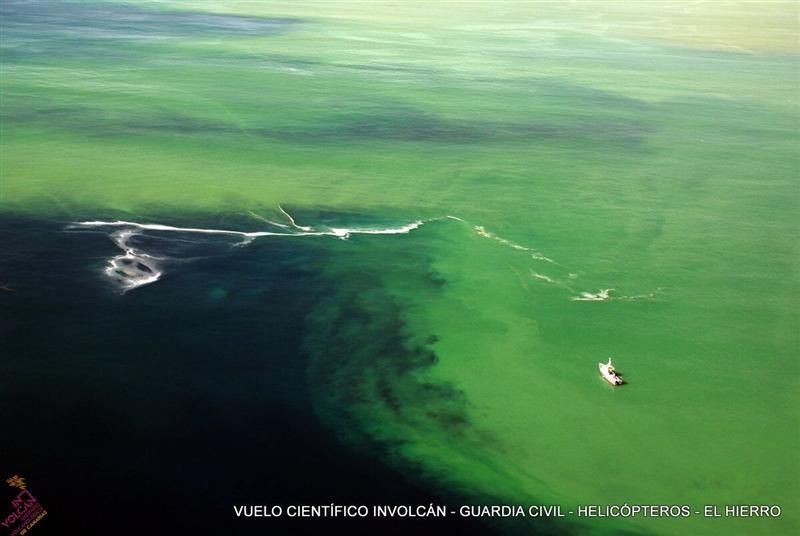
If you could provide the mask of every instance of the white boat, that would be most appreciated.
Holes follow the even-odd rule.
[[[598,363],[599,370],[602,377],[612,385],[616,386],[618,385],[622,385],[624,382],[621,376],[617,373],[612,364],[610,357],[607,363]]]

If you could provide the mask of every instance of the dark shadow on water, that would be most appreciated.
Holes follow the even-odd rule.
[[[28,219],[4,217],[0,223],[0,272],[10,291],[0,291],[0,328],[4,356],[0,363],[0,418],[9,426],[0,439],[3,478],[13,473],[24,475],[49,514],[36,529],[36,534],[287,534],[322,528],[398,534],[431,529],[463,534],[483,534],[487,529],[478,523],[459,520],[316,520],[233,519],[234,504],[438,504],[442,500],[373,457],[347,449],[315,417],[308,392],[305,357],[300,351],[305,315],[319,297],[314,268],[327,254],[312,242],[266,241],[194,262],[190,269],[178,270],[157,283],[125,294],[114,293],[99,275],[106,257],[115,248],[103,234],[63,233],[60,226]]]
[[[285,31],[301,21],[294,18],[271,18],[162,9],[110,2],[66,2],[47,0],[4,0],[0,5],[0,17],[7,37],[12,36],[17,32],[31,38],[39,34],[41,39],[69,38],[78,37],[82,40],[109,39],[124,41],[138,41],[150,39],[165,39],[205,34],[231,37],[240,36],[269,35]]]

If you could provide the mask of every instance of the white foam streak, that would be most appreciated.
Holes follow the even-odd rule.
[[[254,218],[258,220],[268,224],[274,226],[287,229],[291,227],[288,225],[272,221],[252,211],[248,211],[247,213]]]
[[[292,217],[279,206],[280,210],[287,218],[292,226],[275,223],[259,218],[273,225],[287,229],[287,232],[260,231],[249,232],[220,229],[182,227],[153,223],[143,223],[120,220],[110,221],[97,220],[78,222],[69,226],[71,228],[81,227],[102,228],[122,227],[123,229],[111,233],[110,238],[124,253],[111,258],[104,272],[113,281],[120,286],[123,292],[157,281],[164,273],[157,261],[163,259],[133,248],[130,244],[130,239],[144,231],[154,231],[229,236],[242,238],[235,246],[244,246],[261,237],[286,236],[331,236],[344,240],[355,234],[382,235],[407,234],[423,225],[425,221],[419,220],[397,227],[379,227],[327,228],[315,229],[311,227],[298,225]]]
[[[484,227],[479,225],[475,225],[474,229],[477,234],[486,238],[492,239],[500,243],[510,247],[517,250],[526,251],[532,251],[530,248],[517,244],[506,239],[500,237],[489,231]]]
[[[532,248],[518,244],[507,239],[501,237],[487,230],[484,226],[477,225],[472,227],[476,233],[481,236],[498,242],[515,250],[530,252],[531,256],[533,259],[542,261],[557,265],[559,264],[554,260],[546,256]],[[450,218],[462,221],[464,221],[459,218],[448,216]]]
[[[193,233],[248,237],[271,236],[293,236],[298,233],[281,233],[264,231],[254,232],[246,232],[218,229],[179,227],[160,224],[145,224],[134,222],[117,220],[115,221],[88,221],[78,222],[74,225],[80,227],[126,227],[144,230]]]
[[[556,281],[551,278],[548,276],[531,271],[531,274],[533,278],[539,279],[552,284],[556,284]]]
[[[218,229],[179,227],[160,224],[147,224],[118,220],[116,221],[88,221],[78,222],[72,226],[85,227],[125,227],[144,230],[206,234],[244,237],[248,242],[255,238],[270,236],[333,236],[339,238],[346,238],[354,234],[406,234],[422,226],[426,222],[419,220],[399,227],[381,228],[330,228],[319,230],[314,230],[310,227],[296,227],[300,229],[309,229],[308,231],[283,233],[279,232],[263,231],[249,232]]]
[[[614,291],[616,289],[610,288],[606,289],[602,289],[595,293],[585,292],[580,292],[579,295],[572,298],[573,301],[604,301],[614,299],[610,296],[610,292]]]
[[[406,234],[422,226],[426,222],[419,220],[403,226],[392,228],[331,228],[330,231],[334,236],[345,239],[352,234],[370,234],[377,235],[400,234]]]
[[[632,301],[651,300],[656,298],[657,293],[663,289],[659,288],[654,292],[646,293],[647,294],[611,296],[611,293],[616,289],[610,288],[608,289],[602,289],[595,293],[587,292],[580,292],[579,295],[572,298],[573,301]]]
[[[283,215],[287,218],[291,225],[293,227],[302,231],[310,231],[313,229],[310,227],[297,225],[295,221],[292,216],[281,207],[281,205],[278,205],[278,208]]]
[[[551,277],[544,274],[539,273],[531,269],[530,273],[533,278],[541,280],[569,291],[574,292],[572,288],[565,284]]]
[[[540,253],[536,252],[535,252],[531,254],[532,259],[544,261],[553,264],[558,264],[557,262],[550,258],[545,256]]]
[[[621,301],[631,301],[650,300],[656,297],[658,291],[645,294],[631,295],[611,295],[616,290],[612,288],[601,289],[596,292],[578,292],[568,284],[548,275],[530,269],[530,274],[533,278],[561,288],[571,293],[578,293],[570,299],[578,302]],[[531,258],[538,261],[542,261],[562,268],[566,268],[553,259],[546,256],[532,248],[518,244],[495,234],[480,225],[471,226],[475,233],[485,238],[489,239],[516,250],[529,252]],[[576,280],[579,274],[574,272],[568,272],[567,277],[571,280]],[[459,217],[447,216],[448,218],[467,223]],[[522,285],[527,289],[524,280]]]

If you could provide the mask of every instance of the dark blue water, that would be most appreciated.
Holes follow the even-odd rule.
[[[307,359],[302,350],[306,315],[327,290],[316,269],[329,255],[322,238],[262,240],[241,248],[209,239],[206,255],[201,255],[206,238],[181,238],[190,254],[171,264],[161,281],[121,294],[101,273],[108,258],[120,252],[104,232],[65,232],[65,222],[4,217],[0,222],[0,331],[2,342],[0,365],[0,470],[3,476],[22,474],[50,514],[30,534],[283,534],[319,528],[406,535],[409,531],[485,534],[489,529],[475,520],[234,519],[233,504],[423,504],[444,502],[422,484],[381,463],[378,445],[372,453],[350,451],[315,416],[307,382]],[[164,250],[180,248],[174,241]]]

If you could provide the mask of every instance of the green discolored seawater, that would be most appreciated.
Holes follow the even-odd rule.
[[[319,224],[321,210],[353,213],[394,225],[424,219],[427,223],[409,234],[329,240],[327,263],[319,269],[331,292],[310,310],[306,336],[310,388],[319,416],[355,449],[386,444],[390,464],[421,469],[436,485],[474,498],[514,503],[691,505],[780,504],[780,519],[571,519],[593,532],[628,530],[668,534],[791,534],[800,522],[798,447],[798,208],[798,11],[792,2],[606,3],[551,4],[535,2],[408,4],[235,2],[65,4],[6,1],[1,6],[1,207],[9,213],[88,219],[124,214],[127,220],[185,224],[189,214],[238,214],[259,231],[259,217],[275,219],[275,206],[289,207],[301,226]],[[597,363],[611,355],[630,384],[614,390],[597,377]]]

